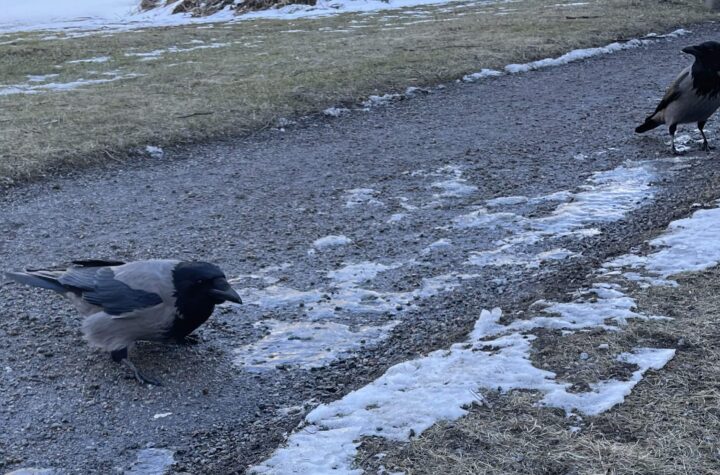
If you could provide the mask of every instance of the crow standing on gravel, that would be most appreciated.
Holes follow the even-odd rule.
[[[52,290],[66,296],[85,318],[82,324],[83,333],[90,344],[110,352],[112,359],[129,367],[140,383],[159,384],[141,373],[128,358],[128,351],[136,340],[164,341],[173,339],[181,341],[210,317],[216,305],[226,301],[242,303],[239,296],[228,283],[224,274],[216,265],[203,262],[185,262],[174,260],[149,260],[126,263],[115,261],[86,260],[73,262],[73,266],[65,268],[26,270],[22,272],[8,272],[6,276],[20,283]]]
[[[710,148],[703,129],[707,120],[720,105],[720,43],[713,41],[708,41],[698,45],[686,47],[682,51],[695,57],[694,63],[682,71],[669,88],[652,115],[647,118],[644,123],[634,130],[639,134],[655,128],[662,124],[667,124],[672,138],[672,153],[677,154],[674,141],[677,124],[696,122],[703,138],[702,149],[706,151]]]

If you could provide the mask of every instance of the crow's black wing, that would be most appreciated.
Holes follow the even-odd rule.
[[[106,266],[95,270],[93,289],[82,291],[82,299],[89,303],[101,307],[107,314],[115,316],[123,316],[132,312],[157,305],[163,302],[160,296],[152,292],[132,288],[126,284],[116,279],[112,270]],[[87,276],[77,276],[80,283]]]

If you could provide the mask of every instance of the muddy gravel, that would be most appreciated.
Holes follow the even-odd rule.
[[[176,473],[241,473],[270,454],[313,406],[336,399],[379,376],[390,365],[463,339],[483,308],[519,309],[538,299],[567,299],[599,262],[637,246],[670,222],[720,197],[720,172],[715,151],[671,159],[665,133],[659,129],[640,137],[632,133],[689,58],[679,51],[686,45],[718,37],[717,25],[696,26],[692,35],[560,67],[433,89],[430,94],[334,118],[306,118],[294,125],[220,143],[166,150],[164,156],[51,178],[5,191],[0,198],[0,259],[4,269],[42,266],[90,257],[128,260],[165,257],[216,261],[246,294],[273,285],[302,290],[322,289],[331,303],[339,291],[328,280],[328,272],[356,262],[381,263],[391,268],[365,286],[385,295],[416,290],[427,277],[473,273],[452,290],[415,298],[382,312],[355,311],[340,304],[330,307],[328,320],[353,327],[397,323],[388,338],[349,352],[332,363],[309,369],[288,364],[252,372],[239,363],[237,351],[262,339],[270,322],[302,322],[312,311],[305,302],[272,307],[254,304],[251,297],[243,307],[222,307],[199,332],[201,343],[191,346],[140,344],[134,351],[134,361],[164,382],[160,387],[141,387],[105,354],[91,348],[80,338],[79,319],[69,304],[51,293],[7,283],[0,284],[0,471],[11,471],[25,467],[50,468],[68,474],[143,472],[143,459],[173,456]],[[510,196],[537,197],[567,190],[577,196],[595,173],[641,163],[652,172],[651,192],[622,219],[597,223],[600,234],[583,238],[561,237],[544,246],[568,248],[574,257],[526,266],[480,267],[465,264],[469,252],[490,249],[501,236],[491,225],[459,230],[452,220],[485,206],[488,199]],[[529,219],[548,215],[556,205],[504,205]],[[313,248],[313,241],[327,235],[345,235],[352,243],[321,249]],[[452,242],[450,249],[425,250],[441,238]],[[718,142],[717,121],[707,127],[711,142]]]

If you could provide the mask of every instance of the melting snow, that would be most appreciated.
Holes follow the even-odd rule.
[[[68,64],[89,63],[102,63],[106,62],[110,60],[110,56],[101,56],[99,57],[98,57],[83,59],[68,61],[67,62]]]
[[[46,82],[48,79],[53,78],[59,76],[59,74],[48,74],[44,75],[29,75],[27,76],[28,80],[28,82]]]
[[[159,49],[147,52],[135,52],[125,53],[125,57],[139,57],[145,60],[157,59],[168,53],[179,53],[205,49],[214,49],[227,46],[231,43],[212,43],[186,48],[182,48],[175,46],[163,49]]]
[[[291,366],[306,369],[325,366],[335,360],[348,357],[357,350],[368,348],[385,339],[398,322],[393,322],[380,326],[362,326],[355,328],[335,322],[283,322],[275,320],[266,320],[255,325],[268,325],[270,333],[257,342],[236,350],[235,362],[250,371],[261,371],[280,367]]]
[[[149,145],[145,147],[146,152],[152,157],[155,158],[163,158],[164,154],[163,148]]]
[[[629,168],[623,166],[607,171],[595,173],[577,193],[561,192],[529,199],[528,202],[537,203],[555,200],[564,200],[549,215],[537,218],[528,218],[511,212],[490,212],[485,208],[480,208],[470,213],[453,218],[455,228],[495,227],[505,231],[511,235],[498,241],[493,249],[473,252],[467,262],[473,265],[486,266],[523,265],[536,268],[543,260],[565,259],[573,254],[565,250],[555,251],[541,256],[532,251],[528,251],[526,247],[548,239],[571,235],[587,236],[600,232],[588,225],[596,223],[617,221],[655,194],[650,185],[655,175],[647,164]],[[510,203],[521,198],[514,196]],[[499,205],[496,198],[492,205]]]
[[[646,256],[632,255],[622,256],[606,264],[605,268],[629,267],[635,269],[643,269],[650,273],[653,277],[643,277],[651,282],[660,282],[670,276],[684,272],[701,271],[717,265],[720,261],[720,208],[709,209],[696,211],[691,217],[675,221],[670,224],[668,230],[657,238],[650,241],[650,245],[658,250]],[[627,277],[641,280],[643,276],[631,273]],[[720,201],[716,201],[715,205],[720,205]]]
[[[462,79],[462,81],[467,82],[474,82],[480,79],[483,79],[489,77],[494,77],[504,75],[501,71],[490,69],[482,69],[481,71],[466,75]]]
[[[350,110],[346,108],[342,108],[332,107],[324,110],[323,113],[324,115],[334,117],[338,117],[344,113],[350,111]]]
[[[529,198],[524,196],[509,196],[505,197],[500,197],[486,201],[486,206],[492,207],[521,204],[529,202]]]
[[[77,89],[85,86],[99,84],[108,83],[120,80],[136,78],[142,75],[132,73],[122,75],[117,75],[113,77],[105,79],[81,79],[74,81],[63,83],[50,83],[35,85],[23,84],[19,84],[7,86],[0,86],[0,96],[18,94],[34,94],[49,91],[68,91]]]
[[[634,364],[639,367],[627,381],[612,379],[591,384],[591,391],[582,393],[569,393],[564,389],[558,389],[547,394],[540,403],[545,405],[565,409],[569,415],[574,409],[591,416],[599,414],[608,410],[614,406],[623,403],[625,398],[640,381],[646,372],[650,369],[658,370],[664,367],[675,355],[675,349],[634,348],[632,353],[623,353],[616,358],[622,362]]]
[[[375,206],[383,206],[385,205],[374,197],[378,194],[374,189],[368,188],[357,188],[346,191],[346,207],[351,208],[362,205]]]
[[[139,451],[136,460],[128,470],[123,473],[126,475],[164,475],[174,463],[174,452],[166,449],[150,448]]]
[[[314,247],[319,250],[325,249],[329,247],[341,246],[352,243],[351,239],[343,235],[329,235],[318,239],[313,242]]]
[[[265,474],[340,473],[361,475],[363,471],[352,466],[362,436],[372,436],[401,441],[407,440],[413,434],[419,434],[440,420],[453,420],[467,414],[467,406],[482,399],[477,389],[509,391],[515,389],[537,390],[547,394],[543,404],[596,414],[621,402],[648,369],[660,369],[674,354],[673,350],[638,349],[632,354],[624,354],[620,357],[641,367],[624,386],[615,386],[612,380],[600,384],[588,393],[567,393],[568,384],[556,382],[554,373],[533,366],[528,355],[534,336],[517,332],[508,333],[508,327],[499,324],[501,310],[483,311],[467,341],[391,367],[378,379],[334,402],[320,405],[306,416],[306,424],[290,436],[285,447],[279,449],[267,460],[250,471]]]

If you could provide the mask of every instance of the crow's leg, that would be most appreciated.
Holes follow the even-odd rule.
[[[701,150],[706,151],[708,151],[714,148],[709,146],[708,141],[704,133],[704,127],[706,123],[706,121],[702,121],[697,124],[699,131],[700,131],[703,138],[703,143],[701,149]]]
[[[129,360],[127,347],[120,350],[116,350],[111,352],[111,357],[116,363],[120,363],[125,365],[133,372],[134,376],[138,382],[142,384],[161,385],[160,382],[152,378],[146,376],[138,370],[134,364]]]
[[[669,132],[671,136],[671,150],[674,155],[680,155],[675,146],[675,135],[677,127],[677,124],[671,124],[669,128]]]

